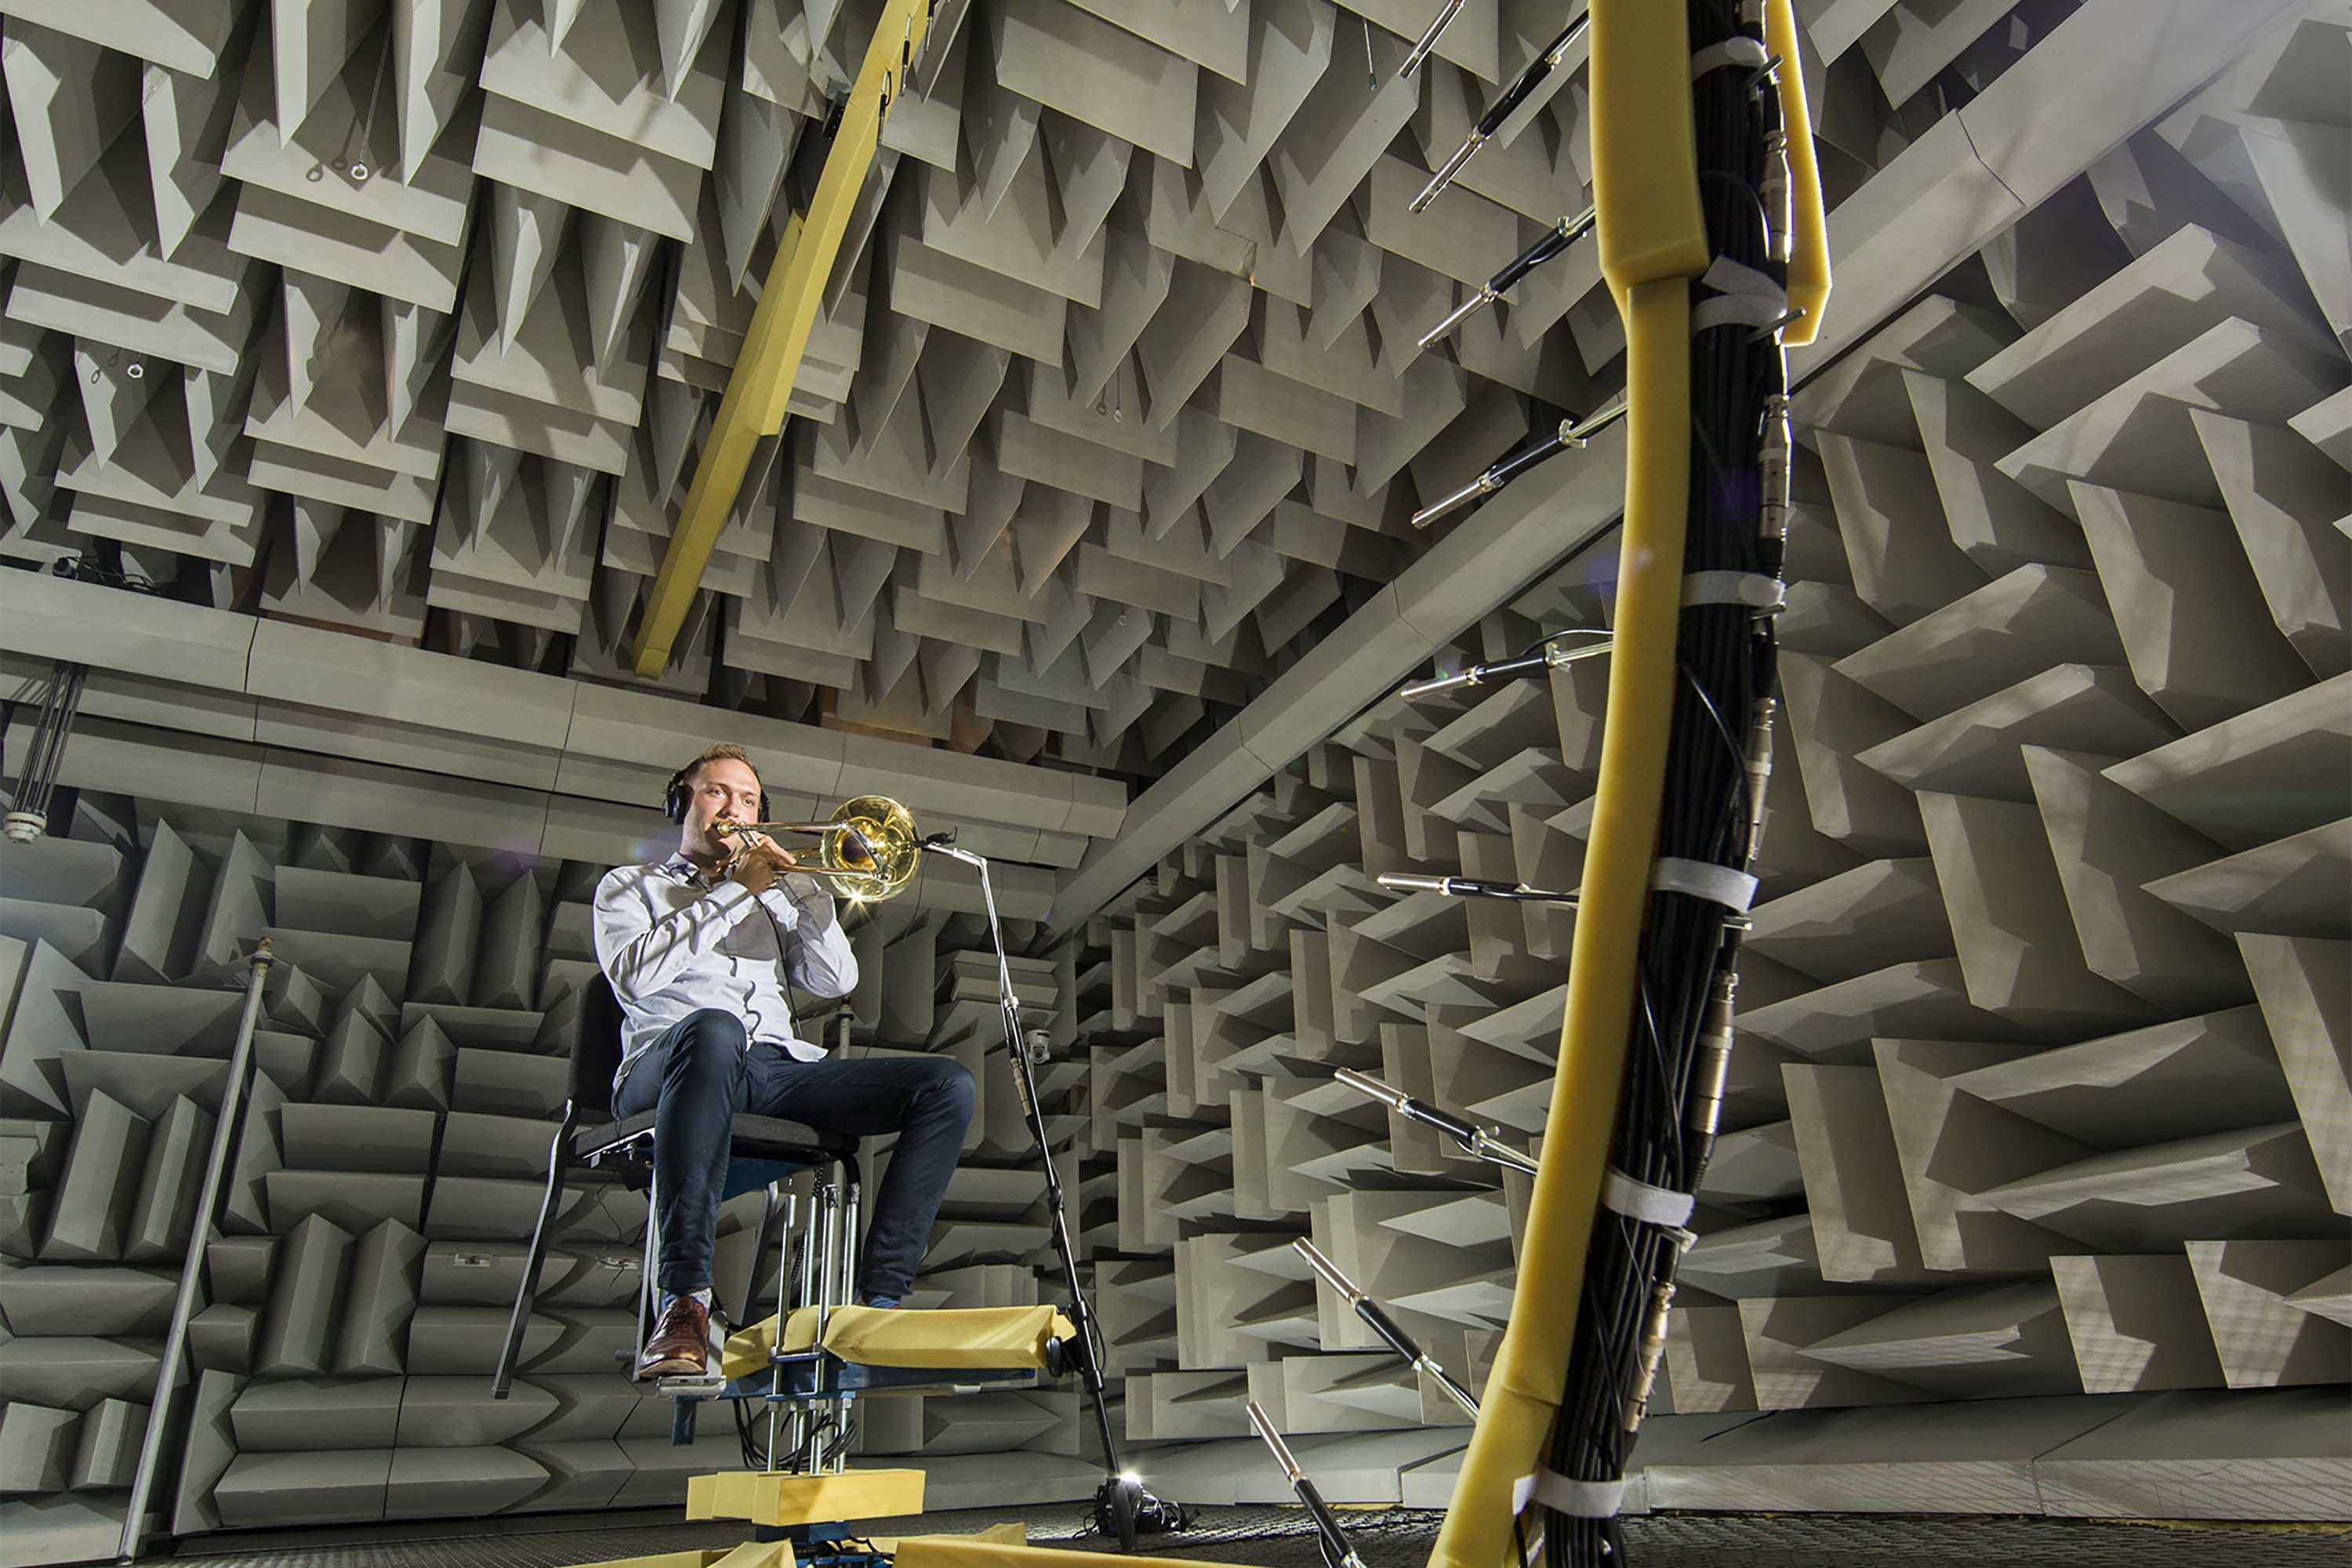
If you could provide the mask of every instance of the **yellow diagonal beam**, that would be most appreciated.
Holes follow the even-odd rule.
[[[788,401],[824,289],[877,149],[887,103],[901,90],[905,64],[922,45],[930,0],[889,0],[868,44],[807,213],[794,216],[772,263],[742,349],[730,375],[640,621],[625,646],[625,659],[640,676],[656,676],[665,668],[719,534],[733,506],[760,439],[781,431]]]

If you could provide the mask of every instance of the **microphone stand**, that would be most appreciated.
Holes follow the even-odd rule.
[[[1088,1399],[1105,1454],[1106,1474],[1095,1495],[1097,1528],[1117,1536],[1122,1552],[1132,1552],[1137,1532],[1181,1530],[1191,1523],[1189,1510],[1150,1494],[1138,1476],[1124,1467],[1108,1411],[1099,1325],[1083,1286],[1067,1219],[1066,1193],[1054,1161],[1031,1056],[1021,1024],[1021,1016],[986,857],[954,846],[950,831],[921,839],[920,847],[976,868],[997,963],[1000,1015],[1024,1111],[1037,1149],[1046,1187],[1049,1230],[1063,1270],[1076,1328],[1076,1369]]]

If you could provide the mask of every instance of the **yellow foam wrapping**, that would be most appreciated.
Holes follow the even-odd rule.
[[[1042,1306],[950,1310],[879,1309],[847,1307],[835,1309],[824,1337],[824,1348],[845,1361],[867,1366],[950,1370],[1044,1370],[1047,1342],[1073,1338],[1076,1326],[1054,1307]],[[724,1346],[721,1372],[730,1380],[751,1375],[766,1367],[775,1348],[776,1320],[772,1317],[732,1333]],[[792,1312],[785,1321],[783,1350],[788,1353],[806,1351],[816,1343],[817,1309],[805,1306]]]
[[[909,1517],[922,1513],[927,1473],[914,1468],[849,1469],[839,1473],[796,1474],[784,1472],[724,1471],[693,1479],[708,1483],[698,1489],[689,1485],[688,1520],[749,1520],[761,1524],[781,1526],[822,1521]]]
[[[1575,1319],[1631,1032],[1636,956],[1661,805],[1673,687],[1689,491],[1689,281],[1709,260],[1698,204],[1684,7],[1654,0],[1594,0],[1591,79],[1595,195],[1603,267],[1625,322],[1628,350],[1627,497],[1602,753],[1574,937],[1558,1062],[1509,1322],[1491,1372],[1450,1505],[1429,1559],[1432,1568],[1501,1568],[1517,1561],[1513,1530],[1518,1483],[1545,1461],[1572,1349]]]
[[[1590,70],[1591,146],[1598,251],[1601,268],[1623,318],[1630,288],[1663,279],[1696,277],[1710,261],[1697,186],[1686,18],[1682,5],[1658,0],[1592,0]]]
[[[1193,1560],[1012,1544],[963,1536],[901,1537],[896,1555],[896,1568],[1200,1568]]]
[[[1781,116],[1787,132],[1793,227],[1787,282],[1789,306],[1804,313],[1782,331],[1783,342],[1793,347],[1812,343],[1820,331],[1832,283],[1822,191],[1800,60],[1800,46],[1790,0],[1767,0],[1767,49],[1782,62],[1777,71]]]

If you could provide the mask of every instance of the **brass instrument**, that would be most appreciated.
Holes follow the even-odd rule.
[[[786,833],[813,834],[820,839],[815,862],[796,864],[794,870],[834,879],[842,894],[855,902],[881,902],[898,895],[912,882],[921,848],[909,812],[897,801],[875,795],[848,799],[829,820],[813,822],[738,823],[721,816],[712,826],[721,837]]]

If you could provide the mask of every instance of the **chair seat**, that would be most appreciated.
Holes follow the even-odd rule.
[[[857,1140],[850,1135],[824,1131],[797,1121],[745,1114],[733,1117],[730,1125],[731,1155],[737,1159],[771,1161],[803,1165],[822,1165],[854,1153]],[[574,1132],[573,1147],[576,1156],[583,1161],[652,1131],[657,1112],[648,1111]]]

